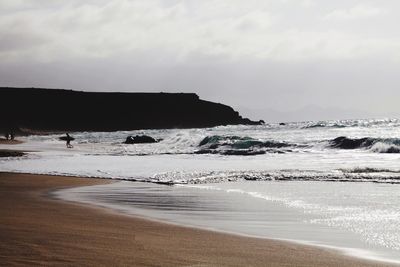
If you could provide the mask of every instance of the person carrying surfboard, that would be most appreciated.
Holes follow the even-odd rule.
[[[73,148],[73,146],[69,143],[74,139],[67,133],[66,132],[67,139],[66,140],[66,144],[67,148]]]
[[[72,145],[70,144],[71,140],[71,138],[67,132],[66,136],[67,136],[66,144],[67,148],[72,148]]]
[[[63,136],[58,139],[62,140],[67,142],[66,143],[67,148],[73,148],[73,146],[69,143],[75,139],[72,137],[67,133],[66,132],[66,136]]]

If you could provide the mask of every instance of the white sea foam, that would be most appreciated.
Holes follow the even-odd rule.
[[[373,152],[380,153],[400,153],[400,146],[395,144],[390,144],[382,142],[376,142],[375,144],[371,146],[370,150]]]

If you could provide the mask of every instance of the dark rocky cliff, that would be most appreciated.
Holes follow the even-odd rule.
[[[251,120],[243,118],[229,106],[202,100],[196,94],[176,93],[121,93],[87,92],[57,89],[27,88],[12,88],[0,87],[1,118],[0,130],[3,132],[11,128],[24,130],[29,132],[42,131],[107,131],[145,129],[206,127],[235,124],[260,124]]]

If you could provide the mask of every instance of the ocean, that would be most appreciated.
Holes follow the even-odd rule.
[[[75,139],[73,149],[67,149],[64,142],[59,140],[60,135],[50,135],[22,137],[24,144],[4,148],[34,151],[21,158],[0,158],[0,171],[5,171],[107,178],[115,179],[119,182],[111,184],[62,190],[54,193],[59,198],[104,206],[129,214],[138,215],[167,222],[244,235],[285,240],[334,248],[356,256],[400,262],[400,119],[362,119],[356,120],[347,120],[266,124],[257,126],[225,126],[202,129],[182,129],[70,133]],[[123,144],[128,135],[149,135],[161,141],[153,144]]]

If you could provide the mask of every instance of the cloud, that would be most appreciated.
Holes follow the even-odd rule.
[[[9,1],[4,15],[0,17],[0,40],[5,40],[5,44],[1,47],[0,59],[7,61],[19,60],[54,61],[77,58],[100,58],[127,55],[133,57],[145,52],[154,52],[160,56],[164,54],[174,54],[177,61],[186,61],[191,54],[209,55],[234,60],[245,58],[251,58],[280,61],[327,59],[337,59],[364,56],[364,52],[385,53],[399,53],[387,48],[397,47],[398,40],[392,38],[385,40],[368,40],[344,29],[319,30],[318,28],[307,26],[318,22],[313,19],[321,11],[315,1],[302,1],[298,2],[290,0],[272,1],[251,0],[247,1],[210,0],[206,1],[163,1],[159,0],[135,1],[123,0],[101,1],[87,1],[83,4],[79,1],[20,1]],[[336,10],[326,16],[326,19],[352,18],[378,15],[382,10],[365,5],[343,10]]]
[[[91,90],[144,91],[177,91],[196,92],[204,98],[235,105],[262,108],[266,106],[279,110],[292,109],[315,103],[322,106],[331,105],[335,107],[363,109],[378,109],[377,98],[381,104],[380,109],[396,109],[399,96],[398,90],[400,82],[397,74],[400,63],[400,38],[398,34],[398,15],[392,11],[400,8],[398,0],[369,0],[368,5],[360,0],[317,1],[313,0],[115,0],[39,0],[1,0],[0,5],[0,77],[1,85],[69,88]]]
[[[376,17],[384,13],[384,9],[364,4],[360,4],[355,6],[348,9],[336,9],[329,13],[324,16],[323,17],[324,20],[351,20],[364,19],[369,18]]]

